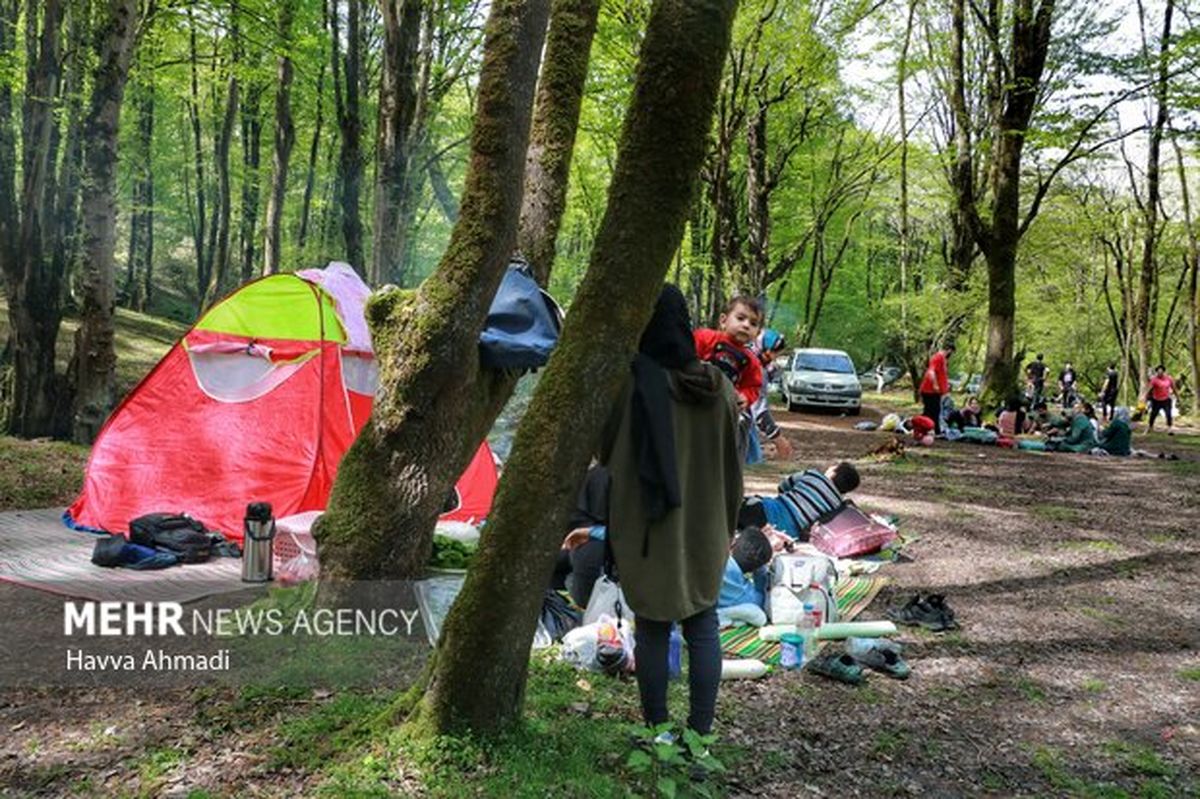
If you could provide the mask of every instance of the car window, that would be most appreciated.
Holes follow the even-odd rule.
[[[854,374],[853,364],[846,355],[831,353],[796,353],[793,359],[793,369],[829,372],[845,374]]]

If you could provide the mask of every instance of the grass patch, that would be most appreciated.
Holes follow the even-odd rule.
[[[177,765],[183,761],[185,755],[178,749],[169,747],[153,750],[143,757],[136,765],[143,795],[155,795],[153,789],[157,782]]]
[[[1098,679],[1090,678],[1083,681],[1081,688],[1086,692],[1092,694],[1097,694],[1105,692],[1108,687],[1106,683]]]
[[[1194,666],[1181,669],[1177,674],[1183,679],[1198,682],[1200,682],[1200,666]]]
[[[1020,677],[1015,681],[1015,686],[1019,693],[1030,703],[1039,704],[1045,701],[1046,697],[1046,693],[1043,687],[1035,681],[1026,677]]]
[[[1086,538],[1084,539],[1076,539],[1062,542],[1061,546],[1065,549],[1074,550],[1106,552],[1116,552],[1122,549],[1121,545],[1111,540],[1099,538],[1096,539]]]
[[[893,756],[899,753],[905,746],[907,740],[905,734],[900,731],[895,731],[883,730],[876,734],[875,738],[872,745],[872,751],[878,754]]]
[[[83,470],[87,460],[89,449],[68,443],[43,440],[30,441],[4,436],[0,440],[0,510],[10,510],[65,506],[75,499],[82,486]]]
[[[631,767],[629,735],[639,717],[636,685],[595,675],[583,675],[567,665],[540,655],[531,660],[524,718],[517,728],[492,738],[441,737],[430,740],[414,740],[403,727],[328,748],[321,772],[324,777],[319,796],[388,796],[403,792],[403,786],[417,780],[429,798],[470,796],[538,797],[550,796],[599,797],[653,796],[656,790],[644,773]],[[682,719],[686,711],[686,681],[672,682],[669,698],[672,719]],[[345,708],[337,720],[345,725],[376,713],[370,707]],[[716,742],[713,753],[726,762],[741,748]],[[316,735],[326,720],[311,720],[306,728]],[[775,756],[785,765],[790,754],[781,751]]]
[[[390,705],[390,697],[343,693],[306,714],[290,717],[280,726],[281,742],[271,753],[270,760],[272,768],[287,767],[300,768],[310,771],[318,771],[325,761],[341,752],[352,751],[367,738],[372,724]]]
[[[1051,521],[1066,522],[1076,522],[1080,517],[1080,510],[1056,504],[1050,503],[1032,504],[1029,509],[1032,514],[1040,518]]]
[[[1083,607],[1078,610],[1083,615],[1111,626],[1118,627],[1123,627],[1126,622],[1121,616],[1092,607]]]
[[[1171,778],[1175,776],[1177,770],[1165,761],[1149,746],[1127,741],[1115,740],[1104,744],[1104,751],[1116,760],[1127,770],[1142,776]]]

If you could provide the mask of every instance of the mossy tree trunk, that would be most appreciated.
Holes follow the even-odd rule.
[[[596,30],[600,0],[554,0],[543,68],[538,86],[535,113],[526,163],[525,187],[518,240],[518,246],[529,261],[539,281],[546,283],[554,261],[556,241],[566,201],[569,172],[590,56],[591,44]]]
[[[587,272],[568,317],[560,344],[543,376],[517,436],[474,565],[444,625],[431,677],[413,724],[419,732],[492,731],[516,720],[522,709],[529,653],[544,588],[561,541],[567,514],[594,448],[599,431],[629,372],[629,363],[681,238],[705,149],[737,0],[655,0],[642,47],[633,99],[625,122],[606,211]]]
[[[380,370],[380,383],[371,420],[342,460],[328,508],[316,529],[325,593],[344,580],[405,577],[421,574],[430,554],[433,525],[448,493],[486,433],[513,385],[512,377],[479,369],[478,335],[515,243],[535,83],[549,12],[549,0],[501,0],[493,5],[487,22],[470,155],[460,218],[436,272],[414,292],[393,291],[373,297],[367,308]]]
[[[116,362],[114,330],[115,278],[116,176],[119,120],[139,22],[138,0],[109,0],[104,4],[96,38],[97,63],[93,75],[92,97],[84,128],[85,147],[81,205],[85,283],[81,325],[77,336],[75,408],[72,436],[77,443],[91,443],[115,402],[115,368]]]

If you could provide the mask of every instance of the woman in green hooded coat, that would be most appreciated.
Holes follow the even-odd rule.
[[[687,727],[706,735],[712,727],[721,668],[716,605],[742,494],[741,462],[737,448],[737,399],[732,385],[717,368],[697,359],[684,297],[677,287],[664,286],[621,394],[602,437],[601,460],[612,475],[608,535],[626,599],[636,618],[636,670],[645,722],[652,727],[667,722],[667,684],[670,623],[680,622],[689,653],[690,714]]]

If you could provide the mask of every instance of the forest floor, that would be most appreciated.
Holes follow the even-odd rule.
[[[843,686],[806,673],[779,672],[759,681],[722,684],[716,753],[729,769],[714,791],[731,796],[989,796],[1200,797],[1200,431],[1136,437],[1136,446],[1178,454],[1179,460],[1124,459],[1022,452],[944,442],[886,462],[865,455],[889,437],[854,430],[852,417],[780,413],[779,419],[796,448],[794,463],[770,463],[750,470],[747,491],[768,492],[781,475],[801,466],[856,459],[864,476],[855,500],[866,509],[897,514],[903,532],[917,539],[906,548],[907,560],[884,568],[891,583],[860,618],[882,618],[885,609],[918,591],[945,593],[962,629],[942,634],[903,632],[912,678],[901,683],[873,673],[863,687]],[[635,685],[577,673],[540,655],[534,659],[524,727],[496,742],[451,741],[418,748],[376,724],[393,692],[185,688],[160,693],[124,688],[17,690],[0,685],[0,796],[598,796],[653,795],[649,783],[628,769],[628,725],[638,718]],[[0,583],[4,612],[29,619],[32,634],[61,625],[61,598]],[[685,690],[674,686],[672,710],[686,707]],[[875,396],[867,419],[894,400]],[[61,471],[61,452],[49,461]]]

